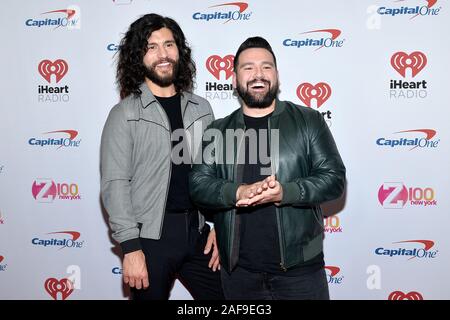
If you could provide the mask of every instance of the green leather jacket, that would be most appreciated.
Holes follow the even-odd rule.
[[[276,155],[271,146],[271,160],[272,170],[283,189],[282,203],[277,207],[276,212],[281,258],[280,269],[286,270],[312,258],[323,250],[323,217],[320,206],[321,203],[338,198],[342,195],[345,184],[345,169],[331,133],[321,114],[315,110],[288,102],[277,100],[275,109],[269,120],[269,129],[279,129],[279,148],[278,159],[273,159]],[[236,159],[231,163],[217,163],[208,159],[203,159],[202,163],[194,165],[190,174],[190,194],[193,201],[199,206],[213,211],[217,239],[222,267],[229,272],[236,266],[239,253],[239,217],[236,213],[236,191],[241,183],[236,168]],[[221,131],[225,140],[227,129],[245,129],[242,107],[225,118],[213,121],[209,127]],[[214,156],[219,152],[225,153],[225,150],[216,150]],[[204,147],[209,144],[204,141]]]

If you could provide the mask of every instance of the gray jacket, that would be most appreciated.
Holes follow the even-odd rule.
[[[170,132],[170,124],[165,112],[144,82],[140,87],[141,96],[130,95],[111,109],[103,130],[101,142],[101,194],[104,205],[109,215],[109,220],[114,239],[120,243],[129,240],[139,238],[160,239],[170,179],[171,169],[171,152],[172,146]],[[191,93],[185,92],[181,94],[181,111],[188,144],[191,149],[200,147],[202,133],[214,119],[212,108],[207,100]],[[200,220],[199,230],[204,226],[204,218],[199,212]],[[137,227],[140,222],[143,228]],[[194,137],[194,126],[196,130]],[[200,132],[196,131],[201,128]]]

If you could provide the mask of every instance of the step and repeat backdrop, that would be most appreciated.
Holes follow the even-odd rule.
[[[120,250],[111,238],[99,193],[99,149],[101,132],[109,111],[119,100],[115,79],[116,54],[121,38],[132,22],[144,14],[153,12],[172,17],[179,22],[192,48],[197,67],[195,92],[209,100],[218,119],[240,107],[232,87],[232,61],[237,48],[247,37],[259,35],[269,40],[277,57],[281,86],[280,97],[320,111],[331,129],[348,171],[346,194],[337,201],[325,204],[325,260],[331,299],[450,299],[450,279],[448,275],[450,241],[447,228],[450,224],[449,100],[450,48],[447,34],[450,30],[449,3],[443,0],[246,1],[202,0],[189,1],[153,0],[38,1],[2,0],[0,13],[2,46],[0,52],[0,299],[128,299],[130,294],[122,284]],[[192,299],[187,290],[177,280],[170,299]]]

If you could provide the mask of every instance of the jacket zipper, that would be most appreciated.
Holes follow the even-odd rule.
[[[279,241],[280,253],[280,259],[281,257],[280,266],[281,270],[285,272],[288,270],[285,266],[285,262],[284,251],[282,243],[282,235],[281,224],[280,220],[281,220],[279,209],[277,206],[275,207],[276,211],[277,225]],[[271,143],[270,136],[271,138],[270,131],[271,133],[270,117],[268,120],[268,132],[269,148],[271,148]],[[271,166],[273,166],[273,157],[272,159],[273,154],[274,153],[270,152]]]
[[[235,221],[237,212],[237,208],[234,208],[232,218],[230,232],[230,251],[229,264],[228,264],[230,269],[231,268],[233,252],[234,234]],[[234,163],[233,168],[233,182],[236,182],[237,178],[237,172],[236,167],[240,149],[243,140],[245,136],[245,133],[246,127],[244,124],[244,133],[242,137],[237,146]]]
[[[166,191],[165,198],[163,214],[162,220],[160,225],[159,236],[160,237],[161,237],[162,231],[163,226],[166,213],[167,200],[169,191],[171,177],[172,171],[172,164],[171,157],[172,147],[172,143],[171,139],[172,131],[169,118],[168,117],[165,111],[162,107],[161,104],[160,106],[163,110],[164,115],[167,121],[169,128],[169,148],[170,152],[169,159],[169,173]]]

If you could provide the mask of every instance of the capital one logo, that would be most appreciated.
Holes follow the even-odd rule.
[[[412,73],[412,77],[415,77],[420,71],[424,69],[427,63],[427,58],[425,54],[419,51],[415,51],[408,55],[407,53],[403,52],[397,52],[392,55],[391,60],[391,64],[394,69],[404,78],[406,77],[406,71],[409,67]]]
[[[405,293],[401,291],[394,291],[389,295],[388,300],[423,300],[423,297],[419,292],[413,291],[406,293]]]
[[[66,136],[63,138],[43,138],[33,137],[28,140],[28,144],[34,146],[44,147],[51,146],[58,146],[57,150],[63,147],[79,147],[82,139],[76,140],[75,139],[78,135],[78,131],[74,130],[58,130],[42,133],[45,134],[51,134],[51,135],[55,134],[62,135]]]
[[[49,60],[43,60],[39,63],[38,68],[38,70],[41,76],[49,83],[51,83],[51,76],[54,75],[57,83],[67,74],[68,70],[68,65],[66,61],[62,59],[58,59],[53,62]]]
[[[431,250],[435,245],[434,240],[418,239],[415,240],[408,240],[393,242],[397,246],[389,248],[381,247],[376,248],[374,253],[379,256],[382,256],[390,258],[404,257],[408,257],[408,261],[416,258],[421,259],[435,259],[439,251],[435,249]],[[406,245],[406,248],[402,247]]]
[[[65,278],[58,280],[55,278],[50,278],[45,281],[44,287],[47,292],[54,300],[57,300],[58,292],[63,300],[66,300],[72,293],[74,289],[72,282],[69,279]]]
[[[429,187],[424,188],[416,187],[411,187],[407,188],[403,183],[399,182],[384,182],[380,187],[378,191],[378,199],[383,208],[388,209],[401,209],[409,202],[410,205],[421,206],[437,206],[437,200],[435,200],[435,190]]]
[[[337,29],[321,29],[317,30],[313,30],[301,33],[302,34],[314,34],[319,33],[319,38],[309,38],[309,36],[305,39],[296,39],[288,38],[283,41],[283,45],[287,47],[294,47],[298,48],[309,47],[318,47],[313,51],[316,51],[324,47],[327,48],[339,48],[343,46],[345,39],[338,39],[342,32],[341,30]]]
[[[339,276],[340,271],[341,271],[340,267],[334,266],[325,266],[325,270],[328,271],[327,274],[328,283],[333,284],[341,284],[343,280],[344,277],[343,276]]]
[[[246,21],[250,19],[252,12],[245,12],[249,6],[248,3],[242,2],[229,2],[231,3],[226,3],[215,5],[208,7],[208,9],[217,8],[222,11],[217,11],[211,12],[211,10],[208,12],[195,12],[192,17],[194,20],[201,21],[205,21],[224,20],[224,24],[232,20],[235,21]]]
[[[332,92],[330,85],[324,82],[320,82],[315,85],[306,82],[299,85],[296,92],[299,99],[308,107],[313,107],[311,102],[314,98],[319,109],[330,97]]]
[[[406,130],[395,132],[393,134],[400,134],[403,136],[400,138],[389,138],[381,137],[376,140],[376,144],[379,146],[394,148],[411,147],[409,150],[410,151],[418,147],[422,149],[424,148],[431,149],[437,148],[441,139],[434,140],[430,140],[436,136],[436,130],[430,129],[413,129],[411,130]],[[421,135],[417,135],[418,132]]]
[[[52,27],[55,29],[62,27],[69,29],[67,30],[81,29],[81,9],[77,6],[73,5],[65,9],[61,9],[43,12],[39,18],[30,18],[25,21],[25,25],[28,27],[35,27],[39,28]],[[43,15],[47,15],[43,18],[41,16]]]
[[[229,79],[233,74],[233,69],[234,55],[227,55],[223,57],[223,58],[217,55],[211,55],[206,61],[206,67],[209,72],[218,80],[220,80],[220,72],[223,71],[225,72],[225,79]]]
[[[48,233],[48,235],[57,235],[57,238],[50,238],[46,237],[44,238],[36,237],[31,240],[32,244],[36,246],[48,247],[50,248],[55,247],[59,247],[59,249],[68,248],[77,248],[79,249],[83,247],[85,241],[77,241],[81,236],[80,232],[74,231],[60,231]]]
[[[422,2],[426,1],[427,5],[408,7],[407,5],[403,5],[399,8],[393,8],[382,6],[378,8],[377,13],[380,15],[396,17],[395,16],[411,15],[410,20],[418,16],[437,16],[442,8],[440,7],[434,7],[438,0],[423,0]],[[395,2],[406,1],[404,0],[399,0]]]
[[[80,200],[79,189],[77,184],[71,183],[56,183],[50,179],[41,178],[34,181],[32,187],[32,192],[33,198],[39,202],[48,203],[53,202],[57,196],[61,200]]]

